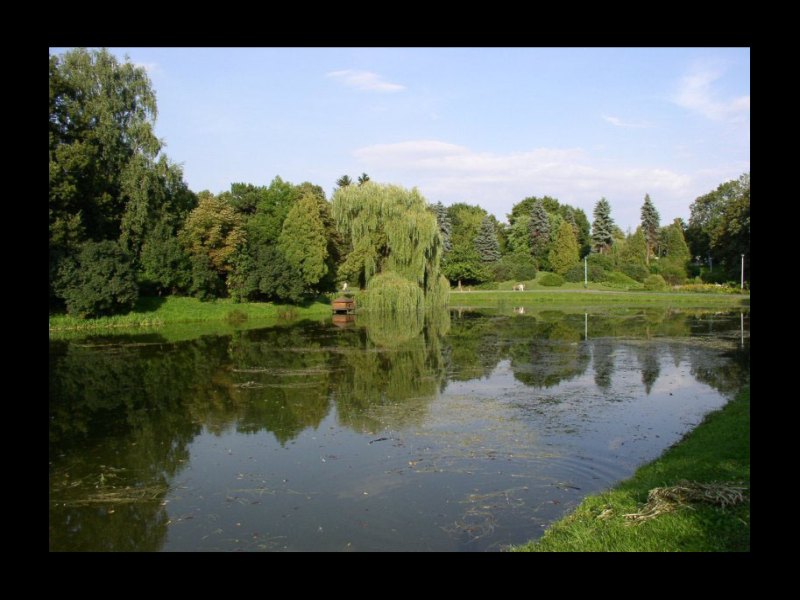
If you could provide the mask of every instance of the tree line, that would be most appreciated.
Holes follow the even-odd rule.
[[[588,254],[592,281],[627,277],[640,281],[654,274],[676,284],[690,276],[734,280],[740,254],[744,253],[749,281],[749,173],[694,201],[688,226],[679,220],[663,228],[649,196],[644,197],[641,227],[626,235],[614,224],[609,203],[603,198],[596,205],[591,226],[585,212],[548,196],[525,198],[515,205],[504,224],[478,205],[429,203],[417,191],[374,183],[365,172],[355,180],[343,175],[330,201],[321,186],[306,181],[295,185],[276,176],[267,186],[234,182],[226,192],[192,192],[184,182],[182,170],[162,152],[162,143],[155,135],[156,99],[146,72],[127,61],[120,62],[106,50],[77,49],[49,59],[49,296],[51,308],[86,316],[128,311],[140,295],[186,294],[203,298],[230,297],[238,300],[298,302],[336,289],[344,280],[367,291],[364,301],[372,306],[419,308],[442,304],[450,284],[532,280],[538,271],[548,271],[572,281],[582,280],[581,259]]]

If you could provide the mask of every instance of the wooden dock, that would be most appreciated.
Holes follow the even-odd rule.
[[[354,298],[348,297],[339,297],[332,301],[332,310],[334,314],[340,314],[351,315],[355,313],[355,302]]]

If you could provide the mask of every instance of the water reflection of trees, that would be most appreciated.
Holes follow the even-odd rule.
[[[242,433],[269,432],[284,445],[308,428],[317,428],[335,406],[339,423],[360,432],[398,429],[422,422],[431,402],[449,381],[487,377],[502,360],[508,360],[515,379],[529,386],[549,387],[584,374],[591,364],[598,387],[610,388],[618,336],[643,339],[669,335],[669,349],[675,361],[688,360],[693,376],[725,392],[737,389],[749,374],[749,346],[731,355],[709,359],[708,346],[675,341],[724,327],[719,318],[710,324],[701,315],[656,311],[593,315],[588,320],[589,339],[584,339],[584,315],[532,311],[524,315],[439,314],[400,320],[372,320],[359,317],[355,327],[343,329],[312,323],[204,337],[168,344],[156,334],[50,343],[50,548],[54,550],[158,550],[165,540],[168,518],[162,503],[172,480],[188,461],[190,443],[204,428],[217,435],[233,428]],[[636,355],[648,393],[658,375],[659,356],[649,344],[640,344]],[[121,491],[153,490],[146,500],[122,503],[101,502],[101,495]]]
[[[299,435],[305,428],[317,428],[336,402],[339,423],[363,432],[402,427],[422,420],[429,404],[446,382],[441,339],[449,327],[449,314],[422,321],[373,322],[342,330],[319,324],[246,331],[170,344],[153,335],[50,343],[50,550],[158,550],[164,542],[168,519],[163,503],[169,483],[189,459],[189,443],[205,428],[216,435],[234,428],[241,433],[271,432],[282,445]]]
[[[600,338],[591,341],[592,355],[594,375],[594,381],[597,386],[605,392],[610,388],[614,369],[614,342],[609,338]]]
[[[447,315],[426,316],[412,314],[401,317],[359,317],[365,335],[360,350],[339,354],[340,365],[332,390],[335,399],[339,422],[357,431],[374,432],[384,429],[396,429],[421,422],[426,413],[427,406],[444,384],[445,368],[441,348],[441,339],[451,325]],[[423,332],[427,320],[427,328]]]
[[[167,515],[162,505],[168,482],[183,466],[188,457],[188,444],[200,430],[200,426],[187,417],[181,401],[191,390],[196,380],[210,374],[210,364],[220,356],[219,343],[204,338],[182,349],[141,337],[135,343],[148,345],[93,347],[93,340],[78,343],[50,345],[50,550],[158,550],[166,534]],[[147,491],[146,499],[141,499],[137,491]],[[137,501],[126,501],[126,495],[136,496]]]
[[[622,339],[647,340],[666,338],[670,340],[668,346],[676,365],[686,357],[697,359],[697,355],[689,355],[685,342],[690,336],[730,327],[730,316],[709,317],[707,311],[698,310],[688,311],[658,308],[643,309],[620,309],[587,316],[584,322],[584,314],[532,309],[524,314],[516,314],[486,316],[480,313],[461,310],[453,313],[453,322],[444,353],[448,360],[448,380],[465,380],[488,377],[501,360],[509,360],[515,378],[526,385],[547,388],[582,375],[591,363],[596,385],[605,391],[610,388],[615,367],[616,349]],[[660,374],[660,355],[656,344],[638,343],[635,351],[645,391],[648,395]]]

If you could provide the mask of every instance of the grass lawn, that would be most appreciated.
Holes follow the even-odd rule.
[[[521,292],[502,290],[450,291],[449,302],[450,307],[494,307],[501,303],[512,304],[516,306],[527,306],[543,304],[565,304],[589,306],[617,305],[638,306],[691,307],[732,308],[750,305],[750,295],[712,294],[705,294],[670,292],[618,291],[595,289],[584,290],[581,285],[580,289],[548,288],[538,288]]]
[[[656,460],[638,469],[634,476],[607,492],[586,498],[574,512],[552,525],[540,540],[512,548],[512,551],[546,552],[551,551],[750,551],[750,395],[749,387],[742,390],[736,398],[720,410],[708,415],[702,423]],[[683,480],[706,484],[714,482],[742,482],[748,491],[744,503],[724,508],[709,504],[695,503],[635,524],[622,515],[639,512],[647,500],[649,490],[657,487],[674,486]]]
[[[150,297],[143,297],[139,299],[133,311],[127,314],[91,319],[82,319],[65,315],[49,315],[49,327],[51,331],[57,331],[127,327],[149,327],[177,323],[212,321],[229,321],[233,323],[240,323],[247,320],[289,318],[313,318],[331,314],[331,307],[327,301],[317,301],[298,306],[269,303],[234,303],[228,299],[220,299],[206,302],[202,302],[196,298],[169,296],[164,298]]]
[[[157,327],[170,324],[210,321],[229,321],[237,324],[247,320],[289,318],[316,318],[331,314],[329,300],[321,299],[298,306],[269,303],[235,303],[226,298],[203,302],[195,298],[168,296],[163,298],[141,297],[130,314],[84,319],[62,314],[50,314],[49,319],[50,332],[136,327]],[[734,294],[697,294],[693,293],[626,291],[603,289],[601,284],[590,284],[588,291],[580,284],[566,284],[558,288],[535,286],[522,292],[514,292],[509,289],[465,291],[452,290],[449,297],[449,306],[457,308],[493,308],[509,304],[516,306],[568,305],[586,307],[599,307],[611,305],[637,307],[657,306],[661,307],[726,308],[749,306],[751,296]],[[355,291],[351,294],[357,299],[360,292]]]

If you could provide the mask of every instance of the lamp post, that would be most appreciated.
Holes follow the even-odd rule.
[[[744,254],[741,254],[741,288],[743,291],[744,279]]]

